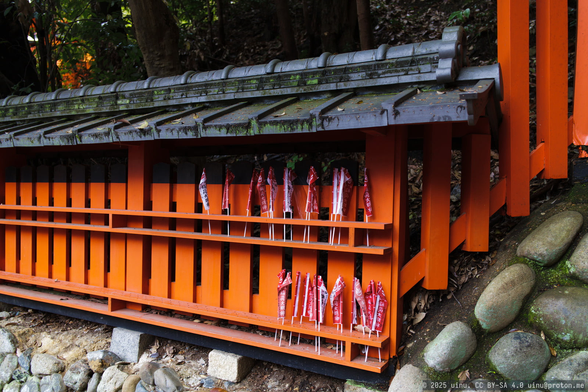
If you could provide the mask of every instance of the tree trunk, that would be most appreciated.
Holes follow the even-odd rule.
[[[35,60],[30,50],[27,40],[26,33],[28,29],[20,23],[16,17],[16,11],[14,7],[5,14],[7,6],[5,3],[0,3],[0,98],[17,93],[26,93],[40,90],[40,84],[35,65]]]
[[[356,39],[357,31],[357,8],[355,0],[322,0],[321,21],[321,38],[322,48],[324,52],[338,53],[349,52],[357,49]]]
[[[224,7],[222,1],[223,0],[216,0],[217,13],[218,25],[218,43],[220,47],[224,47],[225,45],[224,21]]]
[[[179,38],[179,30],[176,24],[173,16],[168,8],[162,0],[128,0],[139,46],[143,55],[146,68],[149,76],[170,76],[179,75],[181,71],[178,42]]]
[[[371,27],[370,2],[369,0],[356,0],[357,5],[357,9],[359,30],[360,42],[361,50],[366,50],[373,49],[374,45],[373,31]]]
[[[292,25],[288,3],[288,0],[275,0],[277,18],[279,26],[282,45],[285,56],[285,60],[293,60],[298,58],[298,54]]]

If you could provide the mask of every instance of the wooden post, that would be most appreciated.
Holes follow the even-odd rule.
[[[125,290],[126,286],[126,235],[119,233],[112,233],[110,236],[110,270],[108,282],[108,287],[120,290]],[[110,182],[111,204],[111,209],[119,209],[123,210],[127,208],[127,167],[123,164],[116,164],[111,166]],[[111,218],[111,225],[115,228],[119,220],[126,222],[126,218],[118,217],[117,219]]]
[[[32,276],[35,274],[35,251],[36,247],[35,240],[35,227],[21,227],[20,250],[20,268],[19,273]],[[30,166],[25,166],[20,169],[20,205],[33,206],[33,201],[35,197],[34,176],[34,169]],[[21,221],[33,221],[33,212],[29,211],[21,211]]]
[[[106,249],[106,237],[104,232],[90,232],[90,258],[88,284],[100,287],[106,287],[107,256]],[[106,207],[106,174],[104,165],[92,165],[90,179],[90,208],[103,209]],[[93,225],[102,226],[106,225],[105,216],[101,214],[92,214],[89,222]]]
[[[85,284],[87,281],[87,276],[88,258],[86,250],[87,245],[86,234],[84,231],[76,230],[72,230],[71,235],[71,255],[70,278],[72,282]],[[72,170],[71,197],[71,205],[75,208],[86,208],[87,198],[86,175],[86,167],[82,165],[73,165]],[[86,224],[86,215],[81,213],[72,213],[71,222],[78,224]]]
[[[70,237],[71,233],[64,229],[54,229],[53,240],[53,278],[63,281],[69,281],[70,249]],[[70,187],[68,181],[68,168],[64,165],[59,165],[54,168],[53,194],[54,200],[54,206],[59,207],[67,207],[70,195],[69,191]],[[61,212],[54,212],[54,222],[59,223],[67,223],[67,213]]]
[[[150,294],[159,297],[166,298],[170,298],[171,278],[170,249],[170,241],[168,237],[152,237],[152,244],[151,279]],[[157,163],[153,169],[153,183],[152,187],[153,211],[169,211],[171,204],[171,188],[170,184],[171,170],[170,165],[166,163]],[[152,229],[165,231],[169,230],[169,218],[154,218],[152,220]]]
[[[38,227],[36,231],[36,271],[34,275],[47,278],[51,277],[53,257],[52,244],[52,230],[48,228],[42,228]],[[37,180],[35,184],[36,192],[36,202],[37,206],[50,206],[51,193],[50,174],[48,166],[43,165],[36,168],[36,174]],[[49,222],[49,212],[37,212],[37,221],[42,222]]]
[[[504,98],[502,105],[503,120],[500,129],[499,139],[500,149],[500,177],[507,179],[507,189],[506,193],[507,213],[511,216],[527,216],[530,211],[530,192],[528,175],[529,171],[529,2],[514,0],[498,0],[498,61],[502,67]]]

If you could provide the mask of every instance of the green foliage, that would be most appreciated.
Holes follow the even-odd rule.
[[[457,24],[464,24],[469,17],[471,12],[469,8],[465,8],[467,9],[456,11],[452,13],[451,13],[448,19],[450,25]]]
[[[294,170],[297,162],[301,162],[302,161],[306,158],[306,154],[293,154],[287,161],[287,167],[290,169]]]

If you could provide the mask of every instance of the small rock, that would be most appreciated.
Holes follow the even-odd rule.
[[[510,324],[517,316],[525,300],[531,292],[535,283],[535,274],[533,270],[525,264],[518,263],[508,267],[501,272],[490,282],[477,301],[474,312],[476,317],[479,321],[482,328],[490,332],[496,332]]]
[[[154,362],[145,362],[141,367],[138,373],[141,378],[141,380],[145,383],[149,385],[155,385],[154,380],[154,372],[161,368],[162,365],[158,363]]]
[[[28,372],[30,372],[31,361],[32,357],[31,355],[33,350],[32,348],[28,348],[23,352],[21,354],[18,358],[18,362],[19,366]]]
[[[588,346],[588,330],[586,327],[586,320],[588,320],[588,289],[579,287],[558,287],[545,292],[535,299],[530,310],[530,321],[540,329],[544,331],[547,336],[553,339],[559,344],[565,348],[584,347]]]
[[[21,383],[15,380],[4,386],[2,392],[20,392],[21,384]]]
[[[99,351],[94,351],[87,354],[87,358],[89,363],[90,368],[95,372],[100,373],[104,372],[106,369],[112,366],[116,363],[122,360],[115,354],[107,350],[97,350]]]
[[[108,367],[103,373],[102,377],[97,389],[97,392],[116,392],[122,390],[122,386],[128,375],[120,370],[115,366]]]
[[[4,384],[8,383],[12,379],[12,375],[18,365],[18,361],[16,355],[12,354],[7,354],[0,366],[0,384]]]
[[[36,377],[30,377],[21,387],[20,392],[40,392],[40,380]]]
[[[567,358],[550,368],[545,375],[545,381],[564,380],[586,380],[586,373],[588,370],[588,351],[581,351]]]
[[[97,389],[101,379],[102,374],[100,373],[94,373],[88,383],[87,390],[87,392],[97,392]]]
[[[550,360],[551,354],[548,346],[542,338],[534,334],[523,332],[513,332],[502,337],[491,349],[488,355],[490,362],[498,371],[503,376],[508,379],[515,380],[531,381],[536,379],[542,374]]]
[[[216,383],[214,379],[209,377],[202,379],[202,386],[205,388],[214,388]]]
[[[139,381],[141,382],[137,383],[135,390],[135,392],[150,392],[146,387],[146,386],[143,381]]]
[[[56,373],[42,378],[40,384],[40,388],[41,392],[66,392],[66,386],[61,375]]]
[[[82,391],[87,389],[88,383],[91,378],[93,373],[88,364],[80,360],[71,365],[65,374],[63,379],[66,386],[72,389],[77,392]]]
[[[15,380],[19,381],[20,383],[24,383],[29,378],[30,374],[23,369],[22,368],[18,368],[14,370],[12,374],[12,379]]]
[[[123,384],[122,388],[122,392],[135,392],[137,385],[141,380],[141,377],[138,375],[130,375],[125,381]]]
[[[569,268],[572,276],[584,282],[588,283],[588,235],[585,235],[580,241],[574,251],[568,262]]]
[[[439,333],[437,337],[426,346],[424,350],[424,358],[427,365],[439,372],[448,372],[455,369],[463,364],[472,356],[475,351],[477,343],[476,338],[470,327],[459,320],[448,325]]]
[[[373,392],[377,391],[377,390],[356,382],[352,380],[347,380],[347,381],[344,385],[344,392]]]
[[[149,345],[153,342],[154,338],[153,336],[141,332],[120,328],[113,328],[110,350],[125,361],[132,362],[138,362],[141,355]]]
[[[425,372],[413,365],[407,364],[398,371],[392,381],[387,392],[424,392],[424,382],[429,379]]]
[[[16,337],[8,330],[4,328],[0,327],[0,353],[10,353],[15,354],[18,344]]]
[[[46,354],[35,354],[32,359],[31,364],[31,373],[36,376],[42,376],[49,375],[53,373],[60,373],[65,369],[65,365],[63,361],[52,355]]]
[[[566,211],[550,217],[532,232],[522,241],[517,250],[517,256],[523,256],[535,261],[539,264],[546,267],[556,263],[563,255],[566,251],[581,228],[583,223],[583,215],[576,211]]]
[[[0,314],[0,319],[6,319],[11,317],[11,314],[9,312],[5,311],[1,311]]]
[[[165,392],[174,392],[183,390],[183,386],[176,372],[170,368],[164,367],[155,371],[154,376],[154,381],[156,386]]]

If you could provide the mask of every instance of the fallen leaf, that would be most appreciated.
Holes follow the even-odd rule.
[[[436,91],[436,93],[440,95],[445,94],[447,93],[444,91]]]
[[[171,124],[177,124],[181,123],[181,119],[179,119],[172,121]]]
[[[467,380],[470,379],[470,374],[469,369],[467,369],[463,371],[458,375],[459,382],[460,381],[462,382]]]
[[[544,341],[546,338],[545,334],[542,330],[541,332],[541,337]]]
[[[553,347],[549,346],[549,351],[550,349],[551,354],[553,357],[557,357],[557,353],[555,349]]]
[[[359,100],[356,104],[362,104],[363,102],[363,100]]]
[[[115,120],[114,123],[123,123],[128,125],[132,125],[131,124],[128,120],[124,119],[117,119],[119,120]]]
[[[274,114],[271,116],[276,117],[280,117],[285,115],[286,113],[285,111],[279,114]]]
[[[199,118],[199,114],[194,114],[193,117],[194,119],[198,119]]]
[[[339,111],[343,111],[346,109],[338,107],[337,106],[337,110]]]
[[[413,321],[413,325],[415,325],[419,323],[425,318],[426,314],[427,313],[421,312],[416,314],[414,319]]]
[[[140,129],[144,129],[149,127],[149,123],[146,121],[144,121],[140,124],[139,124],[137,128]]]

